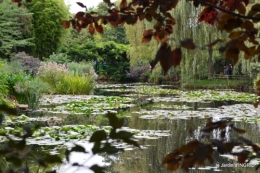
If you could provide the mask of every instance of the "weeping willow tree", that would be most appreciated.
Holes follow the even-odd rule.
[[[148,22],[140,21],[142,22],[138,22],[133,26],[129,25],[125,26],[125,31],[131,47],[129,52],[130,62],[132,66],[140,65],[144,65],[149,63],[154,57],[158,48],[158,44],[159,45],[155,40],[150,41],[150,42],[145,44],[140,42],[143,36],[143,32],[148,29],[152,28],[154,24],[153,22]]]
[[[184,1],[180,1],[177,6],[172,12],[172,14],[175,18],[177,23],[174,27],[174,32],[172,35],[172,41],[171,43],[172,47],[178,47],[179,41],[186,38],[191,38],[197,47],[195,50],[182,49],[183,55],[183,59],[182,59],[180,67],[182,83],[190,82],[196,79],[201,79],[206,78],[211,79],[215,72],[214,67],[214,63],[216,59],[221,58],[221,54],[214,47],[210,48],[205,45],[217,39],[221,39],[224,40],[225,35],[220,32],[218,32],[216,28],[204,23],[198,23],[198,17],[201,10],[200,8],[196,8],[191,4]]]
[[[168,39],[168,43],[171,45],[173,49],[180,46],[178,41],[188,38],[192,38],[197,47],[195,50],[182,49],[183,57],[180,66],[170,71],[177,71],[181,79],[182,84],[195,82],[196,79],[212,79],[215,73],[223,73],[224,66],[233,61],[225,59],[225,55],[219,52],[219,47],[227,41],[229,33],[218,31],[216,27],[203,22],[199,23],[198,18],[199,14],[203,8],[195,8],[192,4],[185,1],[179,1],[177,7],[171,11],[172,15],[176,20],[176,24],[173,29],[174,31],[170,38]],[[129,52],[131,65],[138,65],[149,62],[154,59],[160,43],[155,42],[153,38],[151,42],[145,44],[141,43],[142,36],[145,30],[153,28],[154,22],[142,21],[133,26],[125,26],[127,37],[131,45],[130,54]],[[234,74],[243,73],[248,74],[250,70],[250,62],[241,57],[238,62],[234,67],[233,72]],[[206,45],[218,39],[224,40],[220,42],[215,46],[213,47],[207,47]],[[254,4],[254,0],[249,2]],[[214,67],[218,66],[218,68]]]

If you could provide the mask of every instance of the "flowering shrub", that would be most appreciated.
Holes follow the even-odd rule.
[[[88,64],[82,63],[70,63],[66,65],[62,64],[58,64],[55,62],[50,62],[43,64],[39,69],[37,75],[38,77],[49,84],[53,89],[55,93],[66,94],[89,94],[93,92],[94,87],[97,76],[91,64],[89,62]]]
[[[93,67],[93,63],[91,62],[87,63],[81,62],[82,63],[70,62],[72,63],[68,63],[67,66],[68,67],[70,71],[72,71],[76,74],[77,74],[81,76],[86,76],[90,77],[90,79],[94,81],[96,80],[98,76],[95,71]]]
[[[49,84],[53,89],[56,89],[56,87],[61,81],[65,76],[69,74],[69,71],[66,65],[60,64],[55,63],[57,62],[48,62],[39,67],[38,71],[37,76],[38,77]]]
[[[142,66],[134,66],[130,67],[130,71],[131,72],[127,73],[127,78],[133,80],[139,81],[140,80],[144,80],[147,76],[147,72],[150,71],[150,64]]]
[[[36,74],[41,62],[38,58],[35,58],[26,54],[25,52],[20,52],[15,55],[15,56],[11,58],[11,62],[18,62],[23,66],[24,70],[27,74],[34,75]]]

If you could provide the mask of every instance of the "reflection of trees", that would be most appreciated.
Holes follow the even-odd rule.
[[[114,164],[114,168],[115,172],[127,172],[136,173],[140,172],[145,173],[163,173],[170,172],[166,170],[166,166],[162,166],[161,163],[165,155],[189,141],[199,136],[199,129],[205,125],[207,120],[203,119],[196,118],[192,118],[188,120],[164,120],[156,119],[154,120],[140,119],[137,114],[135,117],[134,115],[127,120],[129,128],[143,129],[164,130],[171,130],[171,136],[167,137],[163,137],[157,140],[142,139],[139,143],[144,146],[148,145],[148,148],[141,150],[136,149],[132,151],[126,151],[119,156],[118,160],[116,160]],[[256,138],[251,134],[259,134],[259,130],[257,125],[240,122],[234,124],[241,129],[245,129],[247,132],[244,137],[254,142],[259,143],[260,139]],[[215,161],[214,164],[207,163],[206,166],[216,166],[216,163],[220,165],[230,163],[238,163],[235,161],[229,160],[221,156],[215,151],[213,156]],[[251,173],[255,172],[255,168],[231,167],[219,168],[225,172],[245,172]],[[195,173],[205,172],[205,170],[195,169],[189,172],[197,172]],[[232,138],[237,138],[238,135],[236,133],[232,133]],[[191,136],[191,130],[189,129],[194,130]],[[212,168],[210,171],[211,172],[215,171]],[[185,171],[177,170],[181,173]]]

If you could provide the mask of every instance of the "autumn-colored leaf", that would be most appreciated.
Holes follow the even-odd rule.
[[[212,42],[205,46],[210,47],[211,47],[217,44],[217,43],[223,41],[220,39],[218,39]]]
[[[93,27],[93,23],[92,22],[89,26],[89,32],[92,36],[94,34],[95,30],[94,25]]]
[[[260,21],[260,14],[259,13],[255,15],[254,14],[254,18],[258,18],[258,20],[254,19],[253,20],[254,23],[256,23]]]
[[[120,7],[121,10],[127,7],[127,1],[125,0],[121,0]]]
[[[168,71],[173,65],[173,55],[169,46],[167,46],[162,54],[162,58],[161,56],[159,60],[164,73],[164,75],[166,75]]]
[[[226,52],[226,60],[232,59],[233,61],[234,66],[238,61],[239,51],[237,48],[232,48],[234,49],[228,49]]]
[[[84,4],[80,2],[76,2],[79,6],[83,8],[87,8]]]
[[[237,9],[239,13],[244,15],[246,11],[246,10],[245,6],[241,3],[239,3],[236,8]]]
[[[200,144],[201,143],[197,140],[192,140],[194,141],[191,141],[185,145],[183,145],[180,147],[179,152],[182,154],[187,154],[195,151]]]
[[[163,43],[157,52],[154,60],[150,63],[151,67],[152,71],[156,65],[159,61],[162,56],[163,58],[163,54],[164,52],[168,47],[167,43],[165,43],[167,42]]]
[[[167,32],[164,30],[157,30],[154,34],[154,39],[158,42],[165,42],[167,39]]]
[[[64,28],[67,29],[70,27],[70,22],[65,20],[64,20],[62,21],[61,22],[61,26],[62,24]]]
[[[259,102],[254,102],[254,104],[253,104],[255,108],[258,108]]]
[[[146,13],[145,16],[146,20],[150,22],[152,21],[152,16],[148,13]]]
[[[175,67],[179,65],[180,65],[180,64],[182,57],[182,53],[181,48],[177,48],[172,51],[173,57],[173,66]]]
[[[251,8],[249,12],[248,11],[248,16],[253,16],[258,12],[260,11],[260,4],[254,4]]]
[[[96,31],[100,33],[101,34],[105,33],[104,32],[103,26],[101,25],[95,25],[95,27]]]
[[[245,28],[246,30],[250,30],[254,29],[254,25],[251,21],[247,20],[243,22],[241,26],[241,28]]]
[[[181,40],[180,43],[182,47],[189,49],[195,49],[196,48],[195,44],[194,44],[192,39],[183,39],[185,40]]]
[[[245,163],[246,159],[247,160],[250,153],[249,151],[245,150],[242,151],[237,153],[231,153],[232,155],[237,156],[238,162],[241,163]]]
[[[12,2],[16,2],[17,3],[21,2],[21,0],[12,0]]]
[[[75,16],[75,18],[77,18],[79,20],[83,19],[82,18],[85,14],[85,12],[79,11],[81,12],[77,12]]]
[[[234,127],[231,128],[234,130],[238,133],[245,133],[246,131],[245,130]]]
[[[178,157],[180,153],[176,150],[174,151],[173,152],[166,155],[162,162],[163,165],[169,162],[171,162]]]
[[[154,26],[154,29],[158,30],[159,29],[162,27],[161,22],[157,22]]]
[[[237,38],[241,37],[242,34],[246,32],[243,31],[233,31],[235,32],[231,32],[228,37],[231,39],[239,39]]]
[[[149,35],[147,36],[143,36],[141,43],[147,43],[151,41],[153,35]]]

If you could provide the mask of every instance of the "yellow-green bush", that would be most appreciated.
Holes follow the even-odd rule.
[[[57,93],[66,94],[90,94],[93,92],[95,83],[91,79],[91,77],[87,76],[80,76],[76,74],[75,75],[71,74],[62,78],[62,79],[56,87],[56,91]]]

